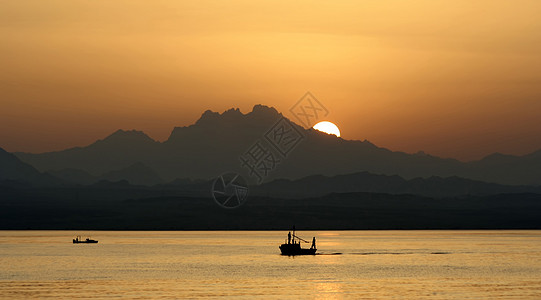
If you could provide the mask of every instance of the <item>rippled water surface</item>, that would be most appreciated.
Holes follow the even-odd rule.
[[[148,231],[130,232],[102,231],[91,232],[59,231],[0,231],[0,298],[51,298],[60,299],[89,298],[210,298],[227,297],[233,299],[305,298],[310,299],[387,299],[391,298],[408,299],[541,299],[541,231],[340,231],[298,232],[307,239],[316,236],[319,255],[295,257],[280,256],[278,246],[286,238],[287,232],[261,231],[152,232]],[[71,239],[76,235],[87,235],[99,240],[98,244],[72,244]]]

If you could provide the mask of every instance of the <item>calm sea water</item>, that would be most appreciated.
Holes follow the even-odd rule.
[[[46,298],[63,299],[86,298],[190,298],[299,299],[390,299],[541,299],[541,231],[336,231],[298,232],[307,239],[316,236],[320,255],[294,257],[280,256],[278,246],[286,237],[287,232],[222,231],[218,232],[126,232],[104,231],[91,232],[59,231],[0,231],[0,297],[13,299],[22,298]],[[87,235],[99,240],[99,244],[72,244],[71,238],[78,235]]]

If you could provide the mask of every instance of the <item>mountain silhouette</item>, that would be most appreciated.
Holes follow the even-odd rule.
[[[492,154],[478,161],[466,163],[467,168],[472,174],[474,176],[482,180],[512,184],[541,185],[541,150],[538,151],[522,156],[507,155],[498,153]]]
[[[78,169],[97,177],[104,173],[127,168],[139,162],[154,171],[159,178],[169,182],[177,178],[210,179],[229,171],[239,172],[248,179],[254,181],[248,169],[241,166],[240,158],[254,143],[264,140],[264,135],[283,115],[274,108],[256,104],[251,112],[244,114],[238,109],[232,109],[219,113],[208,110],[193,125],[174,128],[166,142],[157,142],[138,130],[127,131],[119,130],[111,135],[88,146],[40,154],[16,153],[17,157],[41,171],[72,169]],[[455,176],[469,179],[508,185],[541,185],[541,151],[523,156],[515,156],[494,154],[473,162],[461,162],[457,160],[441,158],[422,153],[410,154],[390,150],[376,146],[368,141],[346,140],[311,129],[304,129],[293,122],[293,126],[303,133],[304,139],[285,157],[281,157],[277,167],[264,179],[268,182],[278,178],[297,179],[317,174],[327,176],[365,172],[388,175],[398,175],[408,180],[419,177],[426,178],[437,176],[445,178]],[[153,183],[143,182],[148,185]]]
[[[168,182],[178,178],[208,179],[216,176],[225,171],[232,170],[241,171],[238,157],[276,121],[280,114],[275,109],[260,105],[256,105],[251,113],[243,114],[237,109],[231,109],[221,114],[209,111],[205,112],[195,124],[184,127],[175,127],[168,140],[162,143],[156,142],[141,132],[120,130],[109,136],[86,147],[78,147],[61,151],[38,154],[22,153],[15,153],[18,157],[34,166],[39,170],[79,169],[97,177],[106,172],[121,169],[140,162],[156,171],[162,179]]]
[[[86,147],[77,147],[61,151],[38,154],[15,153],[18,157],[27,162],[41,171],[72,169],[78,169],[86,172],[95,177],[107,172],[122,169],[141,161],[145,158],[152,159],[153,156],[160,155],[157,151],[160,143],[153,140],[141,131],[132,130],[130,131],[119,130],[103,139],[97,141]]]
[[[60,179],[67,183],[79,185],[92,185],[102,181],[114,182],[125,181],[129,184],[136,185],[144,185],[151,186],[165,183],[163,179],[152,169],[142,163],[139,162],[127,167],[116,170],[109,171],[99,176],[94,176],[83,170],[70,168],[71,169],[52,170],[48,171],[51,175]]]
[[[334,193],[356,193],[360,192],[369,193],[406,194],[439,198],[472,195],[480,196],[509,193],[541,193],[541,187],[523,186],[509,186],[472,180],[456,177],[445,178],[434,176],[427,178],[416,178],[408,180],[396,175],[391,176],[374,174],[366,172],[361,172],[350,174],[333,176],[331,177],[319,175],[310,176],[296,180],[279,179],[251,188],[250,194],[276,198],[298,198],[319,197]]]
[[[5,151],[4,149],[0,148],[0,180],[15,180],[36,177],[42,174],[30,165],[23,162],[14,155]]]
[[[4,149],[0,148],[0,181],[4,185],[18,185],[21,183],[29,183],[33,185],[44,186],[53,186],[62,184],[62,181],[49,174],[40,172],[30,165],[21,161],[21,160],[14,155],[5,151]]]

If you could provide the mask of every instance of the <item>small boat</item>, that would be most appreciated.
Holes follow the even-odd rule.
[[[312,244],[310,248],[301,248],[301,241],[305,243],[310,243],[309,242],[295,235],[295,227],[293,227],[293,235],[289,231],[287,240],[283,244],[279,246],[282,255],[294,256],[297,255],[315,255],[317,250],[315,242],[315,236],[312,240]]]
[[[77,236],[74,240],[73,238],[73,242],[74,244],[83,243],[98,243],[98,241],[97,240],[93,240],[89,238],[87,238],[84,240],[79,236]]]

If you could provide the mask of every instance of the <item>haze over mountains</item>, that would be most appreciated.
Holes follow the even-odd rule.
[[[264,141],[264,134],[282,117],[275,109],[257,104],[251,113],[242,114],[237,108],[221,113],[206,111],[194,125],[174,128],[167,142],[157,142],[142,132],[118,130],[109,136],[88,146],[41,154],[9,153],[0,148],[0,229],[7,229],[194,229],[282,229],[296,223],[312,229],[336,229],[541,228],[539,219],[541,190],[541,151],[520,157],[493,154],[479,161],[466,163],[451,159],[444,159],[421,153],[409,154],[378,147],[367,141],[350,141],[292,124],[305,137],[276,167],[261,185],[254,184],[248,169],[242,166],[239,157],[258,141]],[[213,179],[227,171],[238,172],[253,182],[249,188],[249,201],[238,209],[226,210],[217,205],[211,197]]]
[[[87,186],[72,185],[47,173],[41,173],[11,154],[0,149],[0,229],[62,229],[149,230],[286,229],[292,224],[302,224],[303,228],[321,229],[541,229],[539,214],[541,207],[541,187],[521,186],[505,186],[454,177],[445,178],[435,177],[406,180],[398,176],[377,175],[365,172],[329,177],[315,175],[293,181],[282,179],[252,187],[250,200],[238,209],[226,210],[216,205],[210,196],[211,182],[185,179],[149,187],[132,185],[126,180],[114,182],[103,180]],[[145,180],[154,180],[158,177],[142,164],[135,164],[121,171],[114,171],[103,174],[113,180],[140,172],[148,174]],[[88,174],[71,169],[63,172],[66,179],[75,178],[88,180]],[[140,180],[140,176],[130,180]]]
[[[243,114],[237,108],[220,113],[206,111],[196,123],[190,126],[174,128],[168,140],[159,143],[142,132],[134,130],[129,131],[119,130],[105,138],[85,147],[76,147],[62,151],[36,154],[24,153],[14,153],[18,158],[39,170],[77,183],[88,184],[99,179],[116,180],[126,179],[133,184],[152,185],[172,181],[178,178],[211,179],[226,171],[237,171],[249,178],[249,171],[241,166],[239,158],[249,147],[262,138],[269,129],[282,115],[273,108],[257,104],[250,113]],[[267,182],[277,178],[296,179],[313,175],[331,176],[361,172],[389,175],[397,175],[406,179],[455,176],[474,180],[507,185],[541,185],[541,150],[522,157],[498,154],[490,155],[479,161],[467,162],[436,157],[422,153],[409,154],[381,148],[367,141],[345,140],[310,129],[306,130],[295,124],[305,137],[295,149],[266,177]]]

